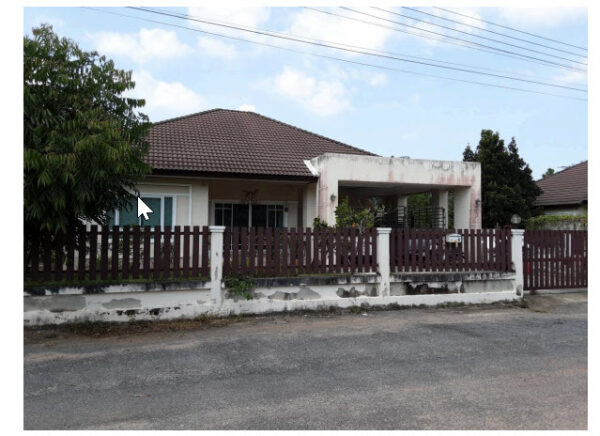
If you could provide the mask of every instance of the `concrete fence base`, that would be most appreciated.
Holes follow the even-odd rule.
[[[376,273],[335,276],[317,276],[256,279],[251,301],[234,294],[226,288],[227,280],[223,280],[221,244],[210,244],[216,248],[211,253],[211,280],[185,283],[155,283],[78,287],[46,288],[42,287],[26,290],[24,298],[24,321],[26,325],[60,324],[70,322],[152,320],[191,318],[203,315],[222,316],[241,314],[259,314],[300,310],[327,310],[331,308],[405,306],[433,306],[446,303],[475,304],[514,300],[522,297],[522,257],[515,254],[515,245],[522,244],[522,234],[513,235],[513,272],[482,271],[478,272],[430,272],[394,273],[390,271],[388,262]],[[386,260],[384,247],[389,247],[389,229],[378,229],[378,260]],[[223,227],[211,227],[213,242],[222,238]]]
[[[144,285],[137,285],[107,288],[105,292],[97,288],[91,293],[82,288],[54,289],[43,292],[27,293],[24,300],[24,319],[26,325],[60,324],[69,322],[151,320],[164,320],[182,318],[191,318],[203,315],[222,316],[241,314],[259,314],[303,310],[328,310],[332,308],[403,306],[433,306],[445,303],[489,303],[517,299],[513,273],[488,273],[415,274],[391,276],[390,285],[392,295],[379,295],[380,285],[380,275],[373,274],[333,277],[279,278],[257,280],[251,301],[233,294],[226,288],[221,286],[222,304],[215,304],[209,282],[197,282],[193,285],[171,284]]]

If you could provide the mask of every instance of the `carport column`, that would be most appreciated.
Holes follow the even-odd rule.
[[[436,208],[444,208],[444,224],[443,228],[448,228],[448,190],[432,190],[432,206]]]
[[[405,207],[405,209],[408,205],[408,196],[403,194],[399,194],[401,195],[397,195],[397,206],[398,208]]]
[[[378,293],[379,296],[390,296],[390,238],[391,228],[377,228],[377,257],[378,269],[380,276],[379,292]]]
[[[211,302],[219,307],[222,303],[222,286],[223,264],[223,237],[225,226],[209,226],[211,236],[210,243],[210,274],[211,282],[210,286],[211,292]]]
[[[523,257],[524,235],[525,230],[521,229],[512,229],[511,251],[511,255],[514,271],[515,269],[515,286],[517,295],[523,296],[524,279],[523,270]]]

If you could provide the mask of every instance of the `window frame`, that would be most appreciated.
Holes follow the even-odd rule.
[[[171,206],[172,212],[171,223],[172,221],[171,227],[175,226],[177,221],[176,219],[177,201],[177,195],[179,194],[163,193],[159,194],[149,193],[148,194],[140,192],[139,198],[143,198],[160,199],[160,225],[161,231],[164,231],[165,205],[165,198],[172,198],[172,204]],[[117,209],[114,210],[115,223],[114,225],[120,226],[120,211]],[[138,225],[141,225],[142,216],[138,217]],[[137,195],[136,200],[137,202]]]
[[[216,208],[217,203],[228,204],[249,204],[248,213],[248,224],[249,222],[248,228],[253,227],[252,222],[252,206],[254,205],[277,206],[281,206],[283,215],[282,218],[282,228],[288,228],[288,212],[284,209],[286,209],[286,201],[266,200],[261,201],[257,201],[250,203],[246,203],[242,201],[238,200],[220,199],[214,199],[210,201],[210,220],[212,224],[216,223]],[[268,207],[267,209],[267,221],[268,219]],[[232,214],[232,220],[233,218],[233,212]]]

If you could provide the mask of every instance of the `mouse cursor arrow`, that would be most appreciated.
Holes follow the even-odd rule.
[[[148,218],[149,220],[148,213],[153,213],[153,212],[143,201],[138,195],[137,200],[137,215],[138,219],[142,214],[147,222]]]

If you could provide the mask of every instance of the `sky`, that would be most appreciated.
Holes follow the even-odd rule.
[[[521,155],[530,166],[536,179],[548,168],[560,169],[587,159],[587,92],[444,69],[389,58],[393,57],[465,69],[476,67],[477,71],[587,90],[586,60],[584,51],[431,8],[418,9],[447,19],[436,18],[400,7],[379,10],[363,7],[354,9],[364,14],[338,8],[318,8],[330,13],[353,17],[361,22],[305,8],[163,8],[159,10],[187,15],[186,20],[124,8],[28,8],[24,9],[24,33],[30,36],[32,28],[44,22],[52,25],[58,34],[72,39],[84,50],[95,50],[114,60],[118,68],[132,71],[136,86],[130,95],[146,99],[145,112],[152,122],[214,108],[250,110],[384,156],[407,156],[424,159],[461,160],[465,145],[477,146],[482,128],[498,131],[507,144],[514,136]],[[587,48],[587,10],[583,8],[453,8],[456,12]],[[346,51],[274,38],[193,21],[190,17],[281,33],[329,43],[345,44]],[[456,39],[442,39],[432,31],[453,38],[460,38],[572,67],[553,66],[510,56],[469,48]],[[577,100],[448,80],[423,74],[525,89],[583,99]],[[280,46],[283,50],[199,32],[199,30]],[[467,35],[460,30],[514,45],[509,45]],[[393,12],[425,20],[421,22],[400,17]],[[504,34],[500,35],[475,29],[467,24]],[[425,31],[398,25],[392,21],[419,27]],[[366,56],[365,51],[385,56]],[[343,61],[314,55],[337,57]]]

